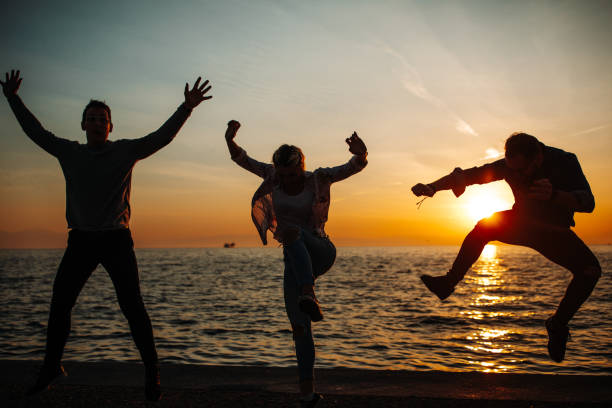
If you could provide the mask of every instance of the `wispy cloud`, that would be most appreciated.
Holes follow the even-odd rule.
[[[478,135],[470,125],[462,119],[458,117],[455,117],[456,123],[456,129],[460,132],[466,134],[468,134],[474,136],[478,136]]]
[[[454,112],[439,98],[431,93],[427,88],[419,73],[406,59],[406,58],[397,51],[387,45],[383,45],[384,52],[394,57],[401,63],[403,68],[401,82],[403,86],[408,92],[417,97],[446,112],[455,122],[455,128],[459,132],[473,136],[478,136],[478,133],[464,120],[460,116]]]
[[[412,81],[404,78],[401,82],[405,89],[409,91],[412,94],[439,107],[440,101],[433,97],[425,87],[422,83]]]
[[[407,61],[403,55],[386,45],[384,45],[384,51],[388,54],[394,57],[401,62],[404,70],[402,72],[403,77],[400,81],[406,90],[415,96],[428,102],[437,107],[443,107],[442,101],[438,98],[432,95],[425,86],[419,72]]]
[[[485,152],[486,155],[485,155],[484,159],[494,159],[498,158],[502,156],[502,153],[498,150],[494,148],[487,148]]]
[[[602,125],[598,126],[581,131],[572,134],[572,136],[578,136],[592,133],[608,128],[612,126],[612,123]]]

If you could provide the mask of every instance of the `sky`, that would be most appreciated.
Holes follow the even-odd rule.
[[[211,81],[213,98],[198,106],[173,142],[156,154],[136,164],[133,175],[131,227],[137,247],[214,247],[230,241],[239,246],[261,246],[250,216],[250,200],[260,181],[230,161],[223,135],[230,118],[243,123],[236,140],[255,159],[270,162],[273,151],[283,143],[299,145],[305,153],[307,170],[342,164],[351,158],[344,140],[356,130],[368,146],[370,163],[361,173],[332,186],[332,201],[326,230],[337,245],[456,245],[485,212],[510,208],[514,199],[504,182],[469,187],[460,199],[447,190],[423,202],[419,209],[409,187],[419,182],[430,182],[457,168],[481,165],[503,155],[503,142],[514,131],[525,131],[549,145],[576,153],[596,197],[596,208],[592,214],[576,214],[576,232],[589,244],[612,243],[612,162],[612,2],[603,1],[228,1],[198,1],[16,2],[3,11],[1,72],[19,68],[24,78],[19,95],[44,126],[59,137],[86,142],[80,127],[81,110],[91,98],[104,100],[111,106],[114,129],[109,139],[138,138],[158,128],[183,100],[183,86],[200,75]],[[66,236],[64,179],[58,161],[33,144],[20,129],[6,101],[0,105],[0,247],[64,247]]]

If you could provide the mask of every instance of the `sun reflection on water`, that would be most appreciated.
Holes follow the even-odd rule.
[[[486,245],[479,259],[474,265],[471,272],[466,276],[466,280],[471,290],[469,305],[461,314],[468,319],[481,322],[476,330],[465,335],[466,343],[464,347],[472,352],[474,360],[469,361],[475,370],[485,372],[506,372],[514,367],[498,362],[499,358],[493,357],[513,353],[515,348],[512,340],[518,333],[503,327],[491,327],[491,322],[503,316],[512,316],[513,312],[505,311],[502,307],[515,303],[518,297],[503,295],[508,286],[505,277],[508,270],[501,262],[498,252],[498,248],[494,245]]]
[[[491,244],[487,244],[484,248],[481,254],[480,258],[486,260],[492,260],[496,258],[497,252],[497,248],[496,246]]]
[[[494,362],[489,362],[469,361],[470,363],[475,365],[477,370],[482,372],[489,373],[494,373],[507,372],[511,367],[503,365],[498,365],[496,366]]]
[[[489,329],[483,328],[479,334],[481,338],[489,339],[503,336],[509,332],[509,330],[491,329]]]

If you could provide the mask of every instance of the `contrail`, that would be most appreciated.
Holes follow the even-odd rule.
[[[401,80],[403,87],[411,94],[429,103],[434,106],[443,110],[455,121],[456,131],[473,136],[478,136],[478,133],[464,120],[458,115],[446,106],[446,104],[439,98],[431,94],[425,85],[417,70],[398,52],[385,44],[384,47],[384,52],[394,57],[401,62],[405,70],[402,74],[404,76]]]
[[[583,135],[591,133],[610,127],[612,124],[609,123],[607,124],[591,128],[572,134],[571,136],[576,136]]]

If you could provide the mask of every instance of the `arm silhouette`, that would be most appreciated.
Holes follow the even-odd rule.
[[[57,137],[43,127],[36,117],[31,113],[17,94],[22,81],[19,70],[11,70],[11,73],[5,73],[5,81],[0,81],[3,92],[17,120],[25,133],[34,143],[53,156],[58,156],[62,146],[63,145],[71,142]]]
[[[133,145],[132,150],[137,159],[142,159],[147,157],[169,144],[174,138],[191,113],[194,108],[198,106],[201,102],[212,98],[212,96],[205,95],[211,88],[207,79],[200,85],[201,77],[198,77],[191,90],[186,82],[184,92],[184,101],[177,110],[157,131],[153,132],[146,136],[132,141]]]
[[[572,182],[570,191],[557,191],[552,198],[554,202],[566,206],[574,211],[589,213],[593,212],[595,205],[595,201],[589,184],[582,170],[576,155],[570,153],[568,170],[571,174]]]
[[[246,170],[255,174],[262,178],[266,177],[266,174],[273,169],[273,165],[266,163],[260,162],[248,156],[245,150],[238,145],[235,141],[236,134],[241,125],[237,120],[230,120],[225,134],[225,138],[231,157],[231,159]]]
[[[348,138],[345,141],[349,147],[349,152],[353,153],[353,157],[346,163],[342,165],[329,168],[321,168],[316,171],[324,174],[329,177],[331,182],[336,182],[347,178],[355,174],[363,169],[368,164],[367,157],[368,154],[366,145],[356,132],[352,132],[354,133]]]
[[[503,179],[504,158],[495,162],[486,164],[479,167],[475,167],[465,170],[457,167],[452,172],[445,176],[430,183],[418,183],[411,188],[412,192],[417,196],[423,196],[432,197],[437,191],[446,190],[452,190],[456,197],[462,195],[466,187],[473,184],[484,184]]]
[[[557,205],[563,206],[572,211],[589,213],[593,211],[595,206],[595,200],[586,177],[585,177],[577,158],[574,154],[568,153],[565,165],[560,167],[564,169],[564,178],[567,182],[563,189],[558,189],[553,186],[549,179],[543,179],[535,180],[528,190],[527,197],[531,199],[545,201],[550,201]]]
[[[368,153],[367,148],[365,144],[362,139],[358,136],[355,131],[351,136],[345,140],[349,147],[349,152],[353,153],[357,157],[357,161],[364,167],[367,165],[367,157]]]

